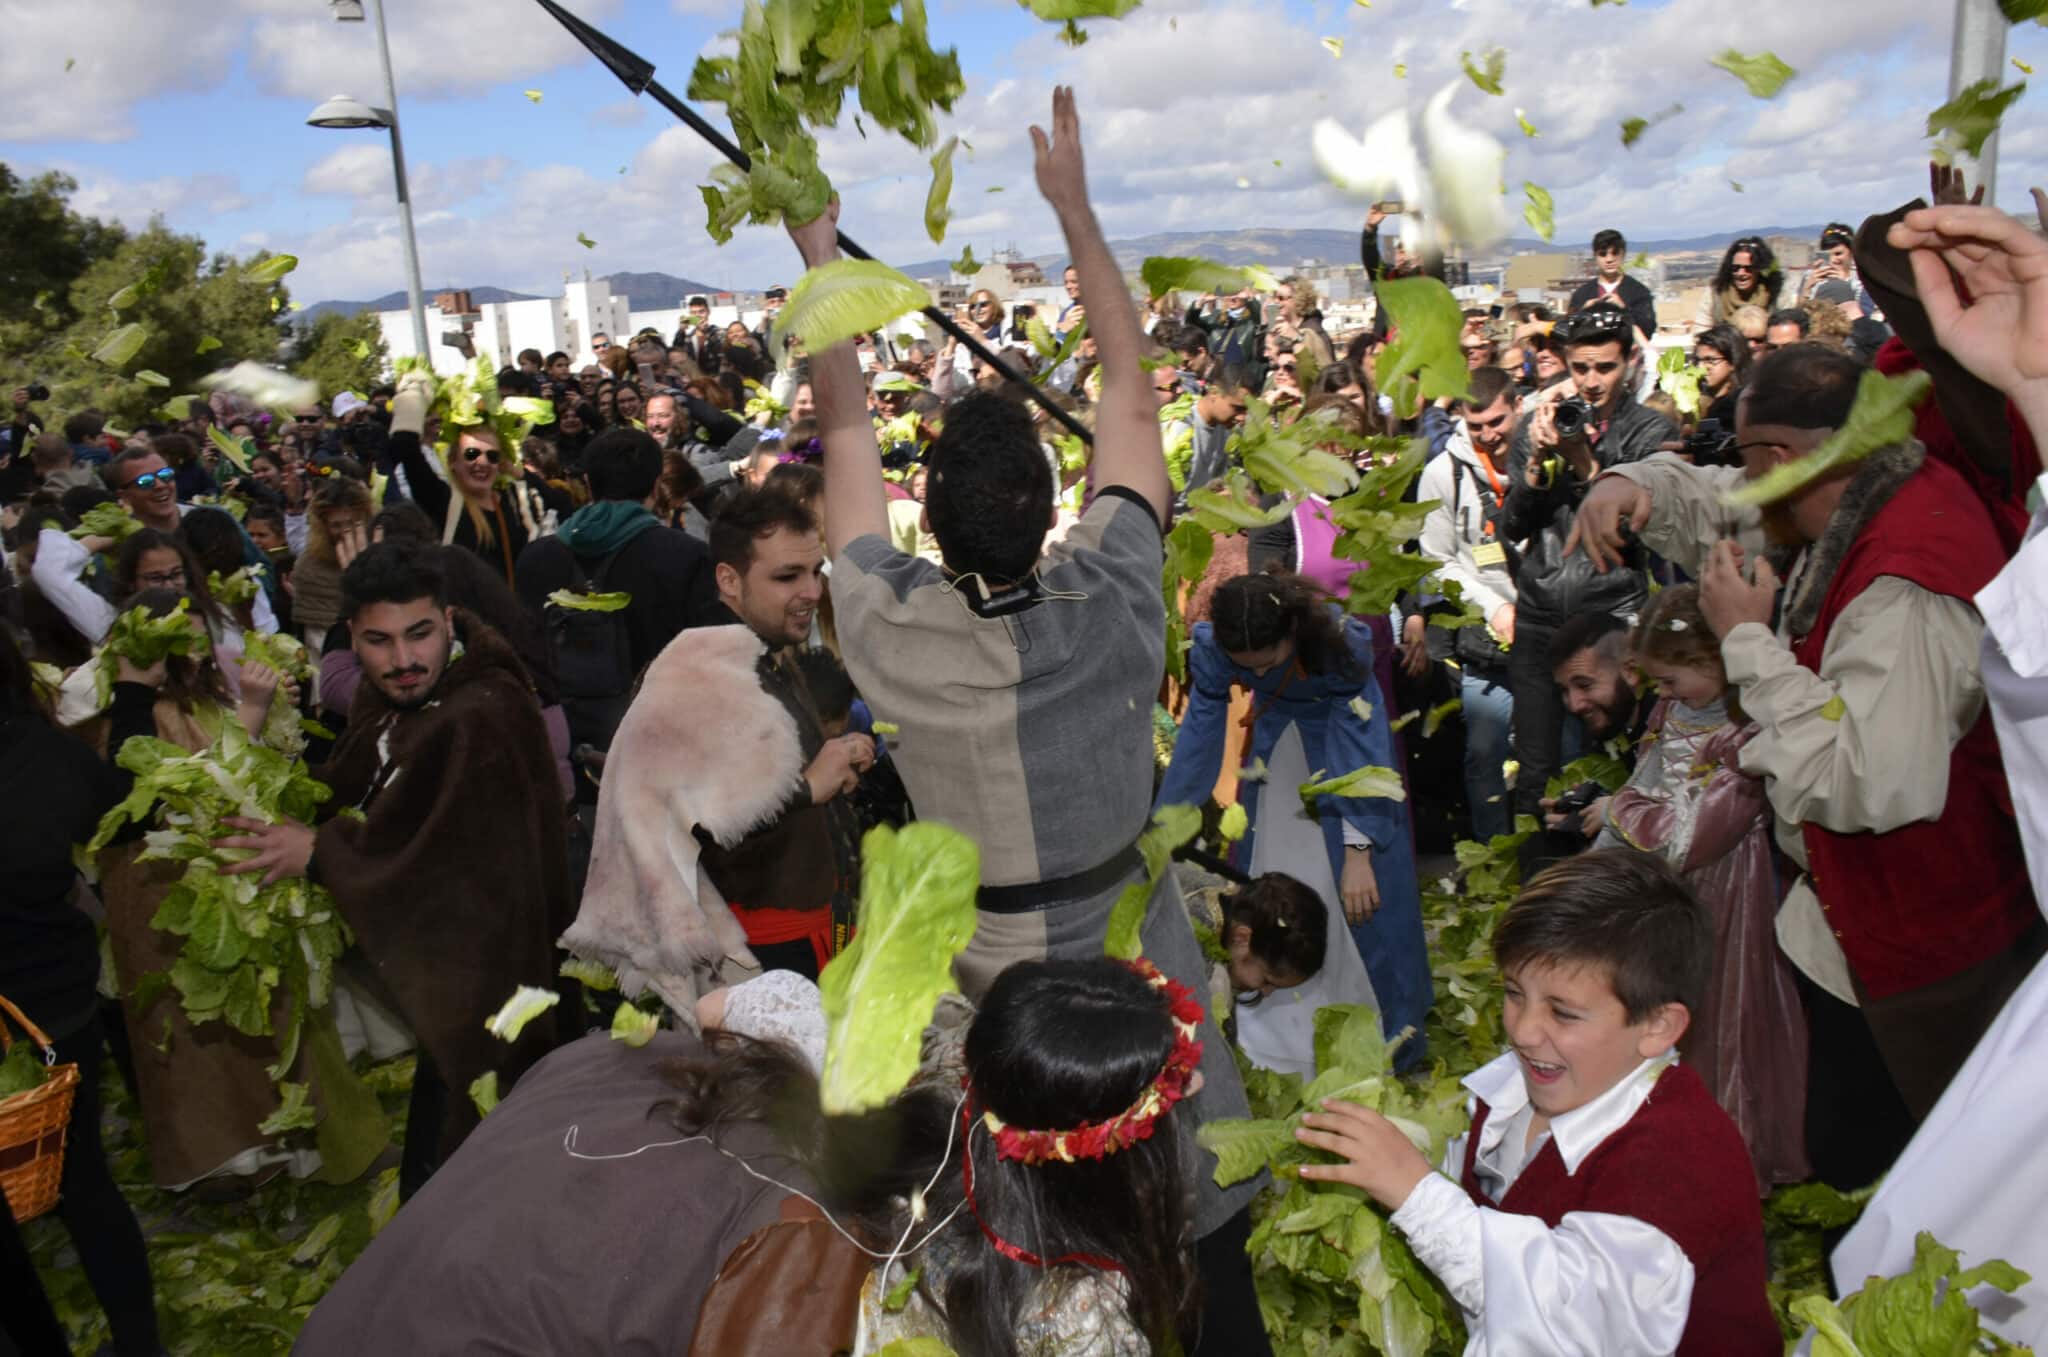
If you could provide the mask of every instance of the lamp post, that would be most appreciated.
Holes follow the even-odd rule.
[[[369,0],[375,14],[379,50],[386,95],[386,107],[371,107],[347,96],[336,95],[315,109],[307,118],[308,125],[323,128],[354,129],[379,126],[389,131],[403,244],[406,258],[408,295],[417,355],[431,361],[418,254],[397,110],[397,99],[381,0]],[[331,0],[336,21],[359,22],[364,18],[361,0]]]
[[[1969,84],[1989,78],[1995,87],[2004,68],[2007,33],[2010,25],[1996,0],[1956,0],[1948,93],[1952,100]],[[1977,175],[1987,203],[1995,204],[1998,138],[1996,130],[1985,141],[1976,161]]]

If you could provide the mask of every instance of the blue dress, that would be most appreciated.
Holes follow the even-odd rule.
[[[1257,715],[1249,753],[1254,764],[1268,760],[1289,725],[1297,727],[1310,771],[1334,778],[1368,765],[1398,768],[1388,714],[1374,672],[1371,639],[1365,625],[1347,617],[1344,628],[1355,675],[1301,675],[1291,662],[1261,675],[1233,663],[1216,642],[1209,622],[1195,625],[1188,659],[1190,700],[1156,804],[1202,804],[1213,792],[1220,769],[1233,686],[1249,689]],[[1395,1063],[1406,1070],[1423,1058],[1422,1025],[1432,999],[1431,974],[1421,920],[1418,877],[1406,803],[1384,798],[1344,798],[1320,797],[1321,826],[1334,880],[1342,881],[1345,825],[1370,839],[1381,905],[1369,921],[1349,926],[1382,1009],[1382,1028],[1390,1038],[1406,1027],[1415,1031]],[[1239,860],[1250,862],[1264,783],[1241,780],[1239,796],[1251,823]],[[1358,697],[1371,707],[1370,719],[1361,719],[1350,705]],[[1274,795],[1293,796],[1294,787],[1273,787]]]

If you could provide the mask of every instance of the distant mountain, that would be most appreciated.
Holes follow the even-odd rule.
[[[725,289],[719,286],[657,272],[621,272],[602,280],[606,282],[613,296],[626,298],[635,310],[650,311],[681,307],[690,295],[710,295]]]
[[[363,310],[378,311],[404,310],[410,302],[405,291],[395,291],[377,299],[366,301],[323,301],[307,306],[300,315],[310,322],[325,313],[333,312],[348,316]],[[532,294],[525,294],[489,286],[472,286],[467,289],[476,305],[538,299]],[[433,299],[439,292],[463,290],[449,287],[431,287],[424,290],[424,302],[431,308]]]

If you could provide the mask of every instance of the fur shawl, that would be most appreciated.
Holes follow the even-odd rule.
[[[763,687],[756,667],[766,648],[748,627],[734,625],[685,630],[654,659],[611,744],[600,793],[589,875],[577,920],[560,941],[571,952],[615,969],[628,996],[651,990],[693,1028],[699,993],[759,971],[742,928],[702,865],[697,829],[727,847],[777,818],[804,769],[799,733],[787,709]]]
[[[1919,442],[1910,440],[1872,452],[1858,467],[1818,541],[1807,549],[1805,566],[1786,601],[1784,619],[1785,632],[1796,639],[1807,636],[1816,623],[1834,577],[1848,551],[1876,515],[1923,465],[1927,452]]]

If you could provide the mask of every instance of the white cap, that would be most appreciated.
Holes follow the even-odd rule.
[[[335,418],[340,419],[357,410],[370,408],[371,402],[351,391],[343,391],[333,398],[331,405],[331,413]]]

